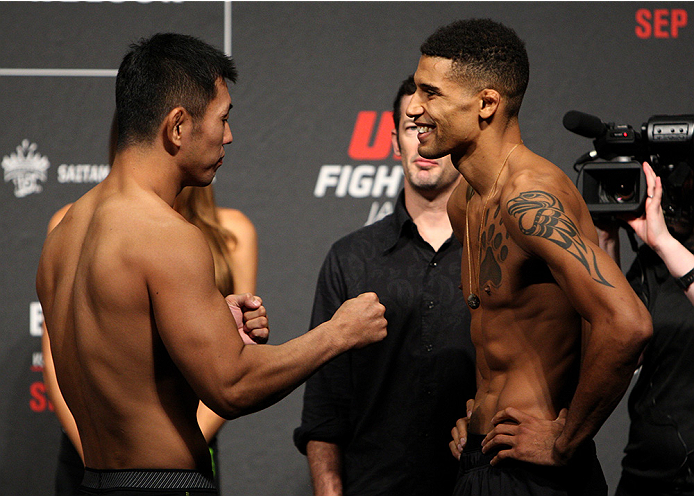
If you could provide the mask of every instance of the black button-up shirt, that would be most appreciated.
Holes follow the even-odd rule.
[[[458,418],[465,416],[465,402],[475,394],[474,352],[469,333],[470,317],[460,288],[461,245],[453,236],[437,252],[422,239],[405,208],[402,192],[393,214],[372,225],[362,228],[336,242],[328,253],[319,275],[311,323],[312,328],[330,319],[342,302],[363,292],[374,291],[386,308],[388,335],[384,341],[339,356],[326,365],[306,382],[301,426],[294,433],[295,444],[303,454],[310,439],[339,444],[343,453],[344,495],[435,495],[452,493],[458,464],[449,451],[450,431]]]
[[[653,336],[644,352],[642,366],[628,401],[630,420],[629,438],[622,464],[624,477],[643,494],[661,493],[690,494],[694,491],[694,458],[691,451],[694,446],[694,368],[691,363],[694,358],[694,308],[656,253],[644,244],[626,277],[649,309],[653,322]]]

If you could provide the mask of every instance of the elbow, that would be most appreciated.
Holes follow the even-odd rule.
[[[201,401],[213,412],[220,417],[226,420],[232,420],[244,415],[249,408],[247,403],[243,401],[243,395],[237,392],[237,388],[233,387],[222,390],[218,390],[212,394],[208,394],[204,396],[200,396]]]
[[[247,396],[240,391],[238,387],[234,387],[226,392],[224,402],[224,414],[219,415],[228,420],[232,420],[252,412],[252,407]]]
[[[634,324],[635,330],[634,329],[635,339],[640,350],[643,351],[653,335],[653,326],[650,314],[645,307],[642,307],[640,314]]]
[[[653,335],[652,319],[645,307],[641,310],[634,313],[632,318],[627,318],[622,320],[618,325],[625,331],[619,333],[620,339],[620,346],[630,358],[630,362],[636,363]]]
[[[220,403],[220,411],[215,412],[221,417],[227,420],[231,420],[258,411],[264,407],[262,398],[257,398],[253,390],[245,387],[240,383],[236,383],[227,388],[223,394],[223,399]]]

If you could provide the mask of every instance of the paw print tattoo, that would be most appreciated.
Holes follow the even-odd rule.
[[[504,242],[509,236],[503,225],[503,220],[499,215],[500,209],[498,206],[493,215],[492,221],[482,234],[480,240],[480,287],[489,295],[492,289],[498,289],[501,285],[503,277],[501,263],[508,257],[508,248]],[[488,219],[488,212],[484,218],[485,225]]]

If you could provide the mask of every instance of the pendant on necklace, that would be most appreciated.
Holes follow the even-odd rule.
[[[471,292],[467,299],[467,303],[470,308],[473,309],[477,309],[480,305],[480,301],[479,297],[475,294]]]

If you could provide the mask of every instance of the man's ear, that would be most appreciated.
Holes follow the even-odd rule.
[[[480,118],[485,119],[485,120],[491,118],[498,110],[501,100],[501,96],[499,92],[493,89],[487,88],[480,92]]]
[[[190,128],[191,118],[187,111],[182,107],[178,106],[171,110],[167,115],[164,122],[164,137],[167,142],[177,147],[181,146],[184,137]]]
[[[391,132],[391,139],[392,143],[393,151],[395,155],[401,156],[400,147],[397,133],[395,129],[394,128]]]

